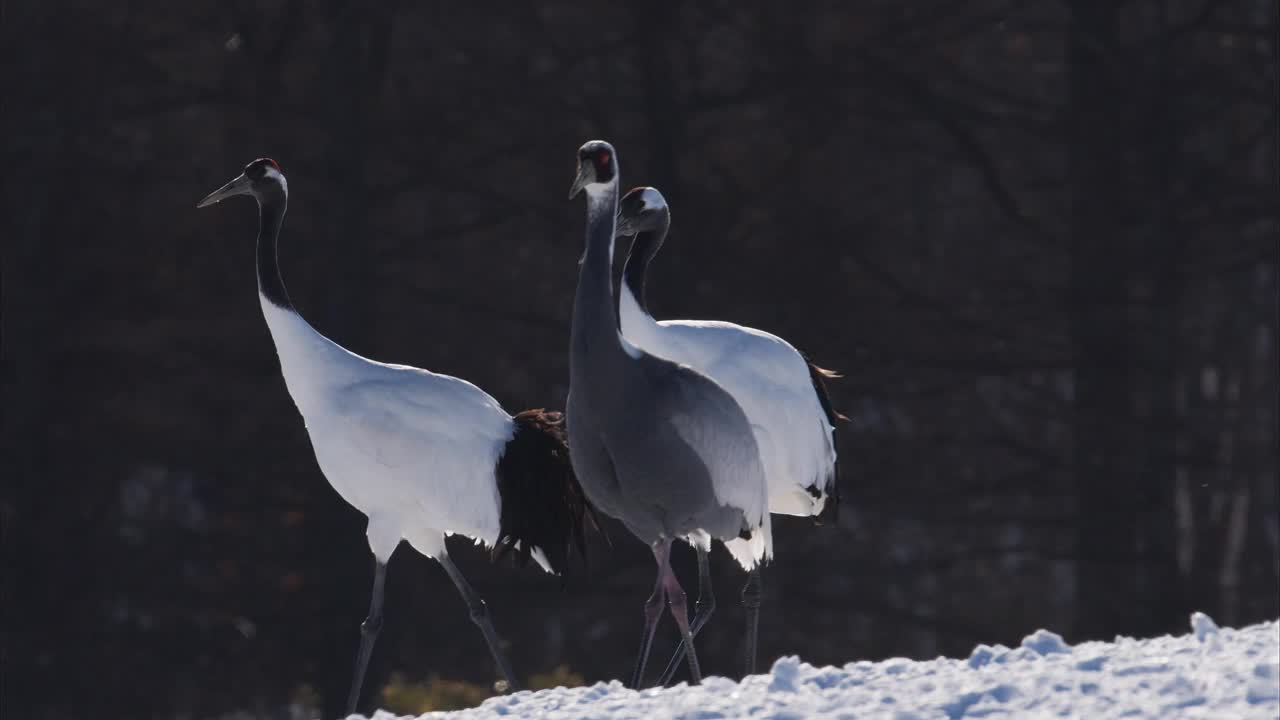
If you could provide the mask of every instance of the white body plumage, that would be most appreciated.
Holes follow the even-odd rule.
[[[368,540],[377,560],[385,562],[402,538],[423,554],[434,558],[444,552],[444,537],[449,534],[461,534],[491,546],[498,541],[500,500],[495,475],[497,461],[514,432],[513,420],[489,394],[464,380],[411,367],[381,363],[357,356],[319,334],[302,317],[263,298],[262,308],[277,349],[288,390],[303,417],[321,470],[340,496],[369,517]],[[546,568],[539,551],[533,556]]]
[[[828,481],[833,477],[836,455],[832,427],[817,396],[806,360],[793,346],[773,334],[727,322],[682,320],[655,321],[642,307],[626,284],[620,289],[619,312],[623,336],[646,351],[689,366],[715,380],[737,400],[751,422],[765,471],[769,512],[800,516],[819,515],[826,502]]]
[[[583,550],[582,523],[592,514],[571,471],[558,415],[537,408],[512,417],[488,394],[464,380],[406,366],[381,363],[357,356],[321,335],[297,313],[288,297],[278,267],[277,244],[287,207],[288,185],[277,162],[258,157],[241,174],[197,203],[204,208],[238,195],[253,195],[259,207],[257,270],[261,307],[281,363],[287,389],[304,419],[317,461],[327,480],[347,502],[368,516],[367,538],[376,562],[368,616],[362,625],[347,714],[355,713],[373,645],[380,630],[387,563],[402,539],[441,564],[464,599],[509,687],[518,684],[484,603],[448,557],[445,540],[450,533],[467,536],[504,552],[516,549],[520,563],[532,557],[548,572],[561,572],[573,541]]]

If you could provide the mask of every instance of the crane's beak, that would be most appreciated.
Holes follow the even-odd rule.
[[[571,187],[568,198],[572,199],[578,195],[586,185],[592,181],[592,168],[587,164],[580,161],[578,167],[578,171],[577,176]]]
[[[229,197],[251,193],[250,181],[243,173],[217,190],[211,193],[201,200],[197,205],[198,208],[203,208],[217,203]]]

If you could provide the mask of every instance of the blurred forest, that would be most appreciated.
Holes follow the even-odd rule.
[[[844,503],[837,525],[777,519],[777,560],[766,573],[760,664],[797,652],[812,663],[967,653],[976,642],[1012,644],[1039,626],[1079,639],[1185,631],[1193,608],[1235,625],[1280,615],[1277,344],[1280,201],[1276,0],[874,0],[547,2],[0,0],[2,144],[3,431],[0,494],[0,717],[211,718],[242,710],[260,718],[340,714],[373,572],[362,519],[321,477],[261,316],[253,272],[256,214],[248,200],[197,212],[195,202],[263,154],[281,161],[293,192],[280,258],[293,301],[320,331],[359,354],[467,377],[512,409],[564,406],[570,309],[583,240],[582,203],[565,201],[579,143],[599,136],[617,145],[624,185],[654,184],[671,202],[674,229],[649,281],[655,316],[726,319],[775,332],[846,377],[830,387],[849,423],[840,429]],[[653,566],[647,550],[614,525],[566,587],[534,569],[513,569],[455,538],[453,556],[488,602],[521,676],[566,669],[589,683],[629,673]],[[390,564],[385,624],[367,685],[493,681],[496,669],[440,566],[402,548]],[[742,575],[720,549],[713,554],[719,609],[698,643],[708,673],[740,672]],[[680,549],[677,568],[694,588],[693,552]],[[654,657],[666,656],[677,634],[665,623]]]

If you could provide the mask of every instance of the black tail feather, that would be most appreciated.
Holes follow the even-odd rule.
[[[562,413],[535,409],[521,412],[514,417],[515,431],[497,464],[496,475],[501,503],[499,537],[493,551],[495,561],[513,550],[517,561],[522,567],[527,564],[534,548],[541,549],[554,573],[563,575],[567,568],[569,554],[574,545],[585,560],[586,554],[585,535],[588,523],[594,528],[599,527],[595,511],[585,496],[572,470]]]
[[[805,355],[801,353],[809,369],[810,378],[822,408],[830,425],[837,429],[840,422],[848,422],[848,418],[834,409],[825,383],[825,379],[837,379],[843,376],[840,373],[817,366]],[[824,516],[829,516],[832,523],[838,523],[840,496],[840,475],[838,441],[838,432],[833,432],[832,442],[836,449],[836,459],[832,477],[829,484],[829,496],[823,511],[815,518],[815,522],[822,523]]]

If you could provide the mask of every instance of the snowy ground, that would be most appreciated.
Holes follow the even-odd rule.
[[[963,718],[1208,718],[1227,720],[1242,718],[1280,718],[1280,624],[1272,622],[1240,629],[1218,629],[1208,617],[1198,613],[1192,617],[1191,635],[1140,640],[1120,638],[1114,643],[1090,642],[1068,647],[1057,634],[1041,630],[1023,640],[1019,648],[978,646],[967,659],[905,660],[849,663],[842,667],[813,667],[792,656],[777,660],[768,674],[749,677],[741,683],[718,677],[709,678],[699,687],[684,686],[635,692],[614,681],[587,687],[526,692],[490,699],[478,708],[454,713],[430,713],[422,719],[485,720],[495,718],[684,720],[710,720],[722,718],[948,720]],[[391,720],[394,716],[378,712],[374,720]]]

